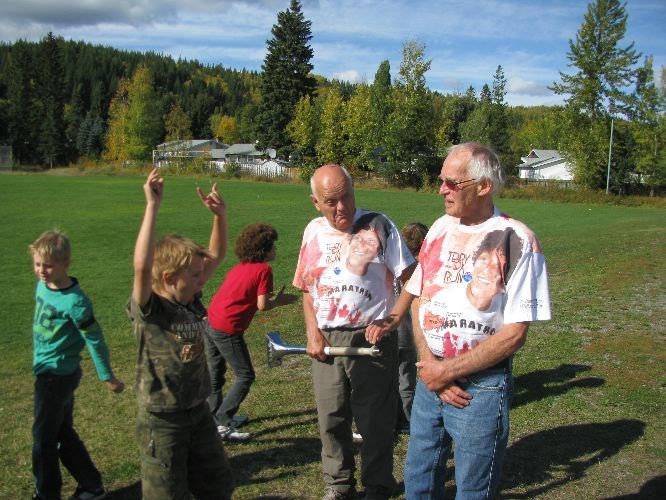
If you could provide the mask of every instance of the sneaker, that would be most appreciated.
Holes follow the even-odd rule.
[[[232,442],[243,442],[249,440],[251,436],[250,433],[240,432],[234,428],[229,426],[219,425],[217,429],[223,441]]]
[[[359,444],[363,442],[363,438],[361,434],[354,432],[352,432],[352,439],[353,443]]]
[[[343,491],[337,490],[331,487],[327,487],[321,500],[350,500],[356,498],[356,492],[355,488],[351,488],[347,491]]]
[[[77,487],[73,495],[69,497],[69,500],[98,500],[102,499],[106,497],[106,491],[102,488],[94,492],[87,491],[81,488],[82,487]]]

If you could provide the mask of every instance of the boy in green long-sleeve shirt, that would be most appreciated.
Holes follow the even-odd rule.
[[[95,319],[91,302],[79,286],[77,279],[68,275],[71,248],[69,240],[58,231],[46,231],[29,247],[33,262],[33,268],[38,280],[35,296],[36,304],[33,322],[33,373],[36,377],[35,382],[32,462],[36,488],[33,499],[59,499],[62,484],[60,461],[79,484],[71,499],[88,500],[103,498],[105,494],[100,473],[92,461],[84,444],[73,427],[74,392],[82,377],[80,352],[87,345],[99,378],[114,392],[121,393],[125,385],[113,375],[108,350],[100,326]]]

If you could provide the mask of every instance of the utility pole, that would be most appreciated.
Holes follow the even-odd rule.
[[[609,106],[609,110],[611,117],[610,139],[609,144],[608,162],[607,167],[606,195],[610,194],[609,193],[609,189],[610,171],[612,151],[613,133],[614,118],[613,115],[613,103],[611,102]]]

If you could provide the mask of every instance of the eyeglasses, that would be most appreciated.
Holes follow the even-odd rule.
[[[463,180],[459,181],[454,181],[450,179],[445,179],[443,180],[443,184],[447,189],[452,190],[454,190],[463,189],[458,186],[461,184],[478,180],[476,178],[472,178],[472,179]]]

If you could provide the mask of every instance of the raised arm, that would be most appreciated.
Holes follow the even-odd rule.
[[[205,194],[201,188],[197,187],[197,192],[203,204],[213,213],[214,217],[208,249],[212,257],[206,260],[204,266],[204,280],[208,281],[224,258],[227,250],[227,220],[226,205],[222,197],[217,190],[217,182],[212,186],[210,194]]]
[[[156,219],[163,196],[163,189],[164,181],[155,167],[149,174],[143,187],[146,203],[144,215],[135,246],[133,263],[134,267],[134,279],[132,297],[139,306],[146,306],[152,292],[151,276],[154,257]]]

